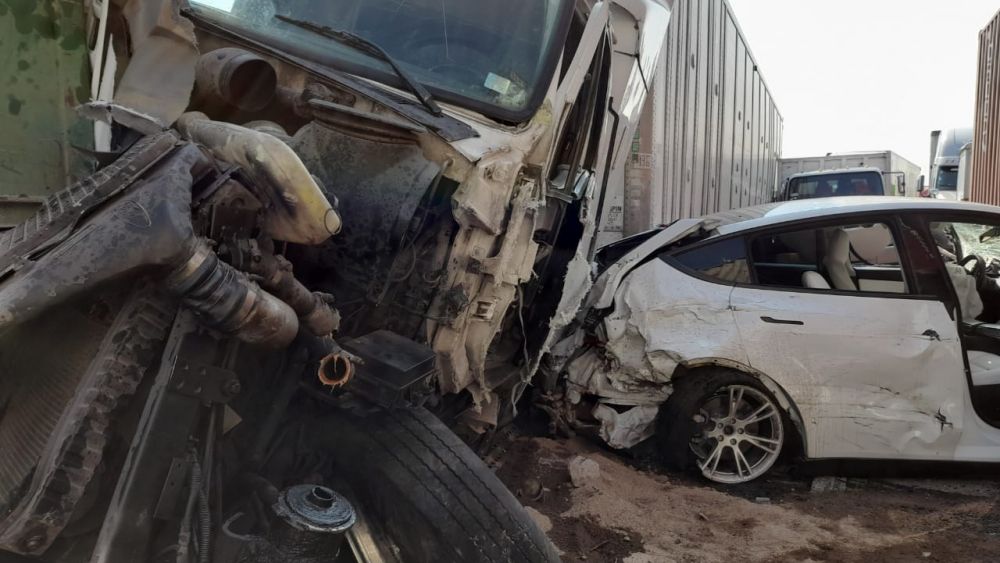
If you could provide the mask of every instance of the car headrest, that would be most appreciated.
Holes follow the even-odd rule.
[[[850,264],[850,238],[845,230],[838,228],[831,232],[828,240],[827,255],[827,259],[832,262],[842,264]]]

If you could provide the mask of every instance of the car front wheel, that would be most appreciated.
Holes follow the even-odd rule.
[[[776,462],[784,447],[786,434],[782,411],[772,394],[755,379],[747,375],[729,370],[713,369],[694,373],[677,382],[673,393],[661,409],[657,433],[667,461],[676,468],[694,468],[709,480],[724,484],[744,483],[764,475]]]

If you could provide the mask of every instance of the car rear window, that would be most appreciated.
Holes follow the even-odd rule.
[[[746,253],[745,241],[742,237],[725,239],[703,245],[692,249],[679,252],[670,256],[673,261],[683,267],[715,280],[728,283],[750,283],[750,275]]]

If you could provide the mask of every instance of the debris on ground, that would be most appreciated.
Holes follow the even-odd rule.
[[[811,485],[810,492],[815,493],[842,492],[847,490],[847,478],[843,477],[823,476],[814,478]]]
[[[822,562],[987,561],[1000,561],[1000,510],[997,483],[971,485],[973,492],[993,489],[994,495],[964,494],[961,482],[939,490],[919,481],[888,482],[850,479],[835,495],[813,495],[810,478],[775,477],[737,487],[716,486],[692,476],[644,471],[629,464],[627,458],[580,438],[564,441],[541,438],[513,437],[497,473],[513,491],[527,491],[526,483],[535,480],[548,492],[536,501],[522,494],[519,500],[535,512],[548,518],[552,528],[547,533],[563,554],[564,561],[586,561],[590,563],[639,563],[752,561],[757,562]],[[571,477],[571,467],[593,467],[583,459],[597,466],[596,476],[580,488]]]
[[[529,506],[526,509],[527,513],[543,532],[548,533],[552,530],[553,526],[550,518],[533,507]]]
[[[601,469],[599,464],[595,461],[586,457],[580,456],[576,456],[569,461],[568,468],[571,482],[576,487],[584,487],[590,485],[596,485],[601,475]]]

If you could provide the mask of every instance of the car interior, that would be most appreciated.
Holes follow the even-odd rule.
[[[812,289],[888,293],[906,293],[907,289],[895,243],[890,229],[883,223],[830,227],[759,236],[752,241],[751,248],[755,273],[759,284]]]

